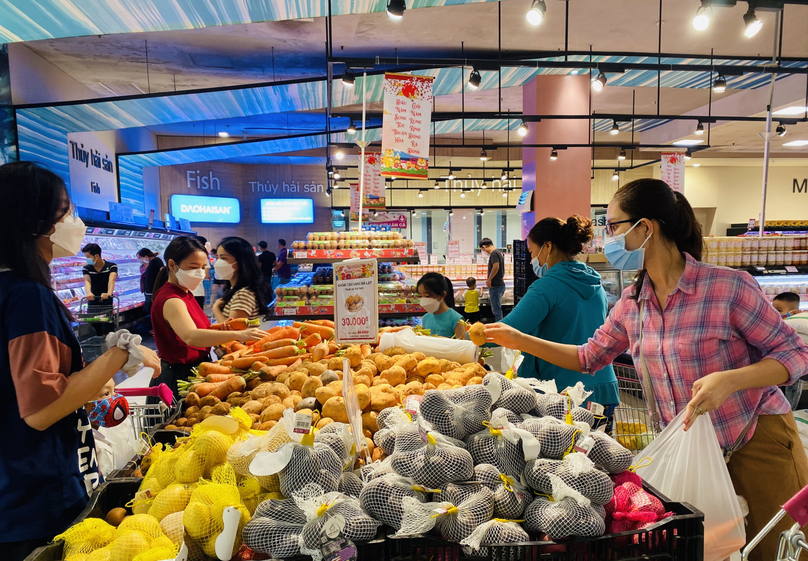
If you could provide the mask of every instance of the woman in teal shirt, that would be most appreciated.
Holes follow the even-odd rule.
[[[592,220],[578,215],[574,215],[565,222],[558,218],[548,217],[535,224],[528,234],[527,242],[532,258],[532,265],[538,279],[532,283],[525,295],[502,322],[524,333],[554,342],[579,345],[585,343],[605,321],[607,314],[607,298],[598,273],[574,258],[593,237]],[[542,380],[555,379],[559,392],[580,381],[592,393],[590,400],[605,406],[607,410],[607,418],[619,402],[617,382],[611,365],[599,371],[592,376],[561,368],[528,354],[524,354],[524,359],[517,373],[523,377],[535,377]]]
[[[440,336],[450,338],[455,337],[459,339],[464,338],[466,333],[463,318],[454,308],[455,304],[453,288],[451,281],[439,273],[431,272],[422,276],[419,280],[416,287],[420,296],[420,304],[427,312],[422,319],[422,326],[426,329],[430,329],[431,336]]]

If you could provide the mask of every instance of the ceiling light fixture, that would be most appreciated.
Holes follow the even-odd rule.
[[[761,29],[763,24],[757,17],[752,2],[750,2],[748,11],[743,17],[745,29],[744,30],[744,35],[748,38],[754,37]]]
[[[228,132],[224,131],[220,131],[218,134],[219,137],[223,138],[227,138],[230,136]]]
[[[461,191],[460,197],[462,198],[465,198],[466,194],[465,196],[465,189],[464,189],[462,190]]]
[[[599,92],[606,86],[607,80],[606,76],[601,72],[599,70],[597,77],[592,80],[592,87],[594,91]]]
[[[704,133],[704,127],[702,122],[700,121],[699,121],[695,131],[696,136],[697,135],[703,135]]]
[[[527,135],[528,131],[528,127],[526,123],[522,121],[517,130],[518,134],[523,137]]]
[[[508,194],[509,193],[505,190],[503,190],[502,196],[503,198],[507,198]]]
[[[450,209],[449,212],[449,216],[452,217],[454,213],[453,214],[453,210]]]
[[[487,161],[491,158],[488,155],[486,150],[482,148],[479,158],[482,161]]]
[[[782,137],[786,135],[787,131],[786,126],[781,123],[779,123],[775,131],[778,136]]]
[[[347,66],[343,73],[341,80],[343,85],[349,87],[353,87],[355,84],[355,76],[353,72]]]
[[[544,15],[546,11],[546,6],[544,0],[533,0],[530,8],[526,15],[527,20],[531,25],[538,26],[542,22]]]
[[[713,16],[712,9],[709,5],[705,5],[703,1],[702,4],[697,10],[697,13],[692,22],[695,29],[699,31],[703,31],[707,29],[711,20]]]
[[[695,163],[694,162],[693,167],[697,167],[696,168],[701,166],[701,164],[699,163]]]
[[[619,179],[619,175],[618,170],[614,170],[612,178],[613,181],[615,181]]]
[[[341,176],[338,170],[333,172],[333,177],[335,180],[339,180],[341,177]]]
[[[558,152],[556,149],[552,149],[550,155],[550,160],[552,161],[556,161],[558,158]]]
[[[774,112],[773,115],[798,115],[804,113],[808,111],[808,107],[802,106],[792,106]]]
[[[618,160],[622,161],[626,159],[626,151],[625,149],[621,149],[618,155]]]
[[[619,134],[620,130],[616,120],[614,121],[613,122],[613,126],[610,131],[610,133],[611,135],[615,135]]]
[[[671,143],[675,146],[692,146],[700,144],[704,142],[704,140],[684,139],[686,140],[681,140]]]
[[[335,156],[337,160],[341,160],[344,158],[345,154],[342,149],[338,147],[336,152],[335,155]]]
[[[480,214],[480,216],[484,216],[485,212],[485,210],[483,209],[481,209]]]
[[[334,172],[333,168],[329,167],[327,167],[327,172],[329,176],[333,176]]]
[[[487,185],[484,178],[483,178],[481,182],[480,188],[483,189],[487,189]]]
[[[440,185],[438,181],[436,181],[434,187],[434,189],[438,190],[439,188],[440,190]]]
[[[330,187],[329,186],[326,190],[326,194],[329,196],[333,195],[332,194],[332,188]]]
[[[355,134],[357,131],[356,127],[353,120],[351,119],[348,127],[346,131],[349,134]]]
[[[481,75],[479,71],[475,68],[473,68],[470,74],[468,79],[468,83],[469,87],[475,90],[479,88],[481,83]]]
[[[685,155],[684,156],[686,161],[691,159],[692,157],[692,153],[689,149],[685,151]]]
[[[388,0],[387,5],[387,14],[390,19],[396,21],[401,20],[406,9],[406,5],[405,0]]]
[[[455,178],[455,177],[454,173],[452,169],[449,170],[448,179],[450,180],[454,180]]]
[[[501,180],[503,181],[507,181],[508,179],[508,174],[507,170],[503,170],[502,174],[501,175]]]
[[[797,140],[786,143],[783,144],[784,147],[802,147],[808,145],[808,140]]]
[[[420,190],[419,191],[418,197],[421,198],[425,197],[424,196],[424,192]]]
[[[714,81],[713,87],[713,91],[717,93],[724,93],[727,87],[727,83],[726,79],[723,75],[719,74]]]

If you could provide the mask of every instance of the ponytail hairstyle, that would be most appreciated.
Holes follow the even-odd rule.
[[[165,264],[158,273],[153,290],[153,294],[156,294],[160,288],[168,282],[169,276],[169,271],[168,264],[169,260],[173,260],[179,268],[182,261],[197,252],[202,252],[207,260],[207,252],[203,244],[198,241],[195,237],[189,236],[179,236],[170,243],[164,252]]]
[[[571,260],[583,250],[583,245],[592,240],[594,235],[591,219],[576,214],[568,218],[566,222],[558,218],[550,217],[542,219],[531,228],[527,238],[540,247],[549,241]]]
[[[262,317],[269,318],[268,304],[270,300],[268,297],[258,260],[252,247],[247,241],[239,237],[227,237],[222,239],[217,248],[222,247],[235,258],[238,267],[237,271],[238,279],[234,286],[228,281],[228,288],[222,297],[224,304],[228,304],[238,290],[246,288],[254,294],[259,313]]]
[[[446,277],[436,272],[429,272],[422,276],[417,283],[416,289],[422,285],[430,292],[438,296],[445,295],[444,300],[449,308],[455,308],[455,302],[453,286],[450,280]]]
[[[632,181],[617,190],[614,197],[620,208],[634,223],[643,218],[657,221],[660,226],[660,235],[667,241],[674,243],[680,252],[687,253],[697,261],[702,260],[702,231],[691,206],[683,194],[674,191],[664,182],[658,179],[644,178]],[[638,299],[646,272],[644,268],[637,276],[634,284],[635,290],[633,298]]]
[[[137,253],[138,258],[139,257],[147,257],[151,258],[156,257],[159,255],[146,248],[145,247],[140,249]]]

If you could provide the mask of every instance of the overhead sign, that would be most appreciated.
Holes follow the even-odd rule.
[[[208,223],[240,223],[240,201],[234,198],[188,195],[171,195],[171,215],[177,219],[184,218],[193,223],[199,222]]]
[[[75,205],[93,209],[105,211],[109,211],[109,204],[118,202],[117,176],[115,166],[116,154],[114,144],[103,133],[82,132],[84,133],[68,133],[68,164],[70,179],[70,191],[71,200]]]
[[[685,158],[683,153],[663,153],[661,156],[661,180],[670,186],[673,190],[683,194],[684,193],[685,165]]]
[[[426,179],[428,175],[429,147],[431,115],[433,77],[404,74],[385,73],[384,89],[381,175],[402,178]]]
[[[261,222],[265,224],[310,224],[314,222],[314,215],[313,200],[308,198],[297,198],[293,199],[260,199]]]

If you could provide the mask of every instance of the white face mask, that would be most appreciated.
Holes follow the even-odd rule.
[[[177,269],[176,276],[177,280],[180,285],[190,291],[195,290],[203,281],[206,274],[204,269],[199,269],[187,270]]]
[[[56,223],[54,233],[49,236],[50,241],[54,243],[52,251],[54,258],[69,257],[76,256],[80,250],[86,231],[86,226],[80,218],[71,215],[66,217],[64,221]]]
[[[433,298],[420,298],[420,305],[429,313],[435,313],[440,307],[441,301],[437,299]]]
[[[217,278],[223,280],[230,280],[235,272],[234,266],[220,258],[214,262],[214,268]]]

